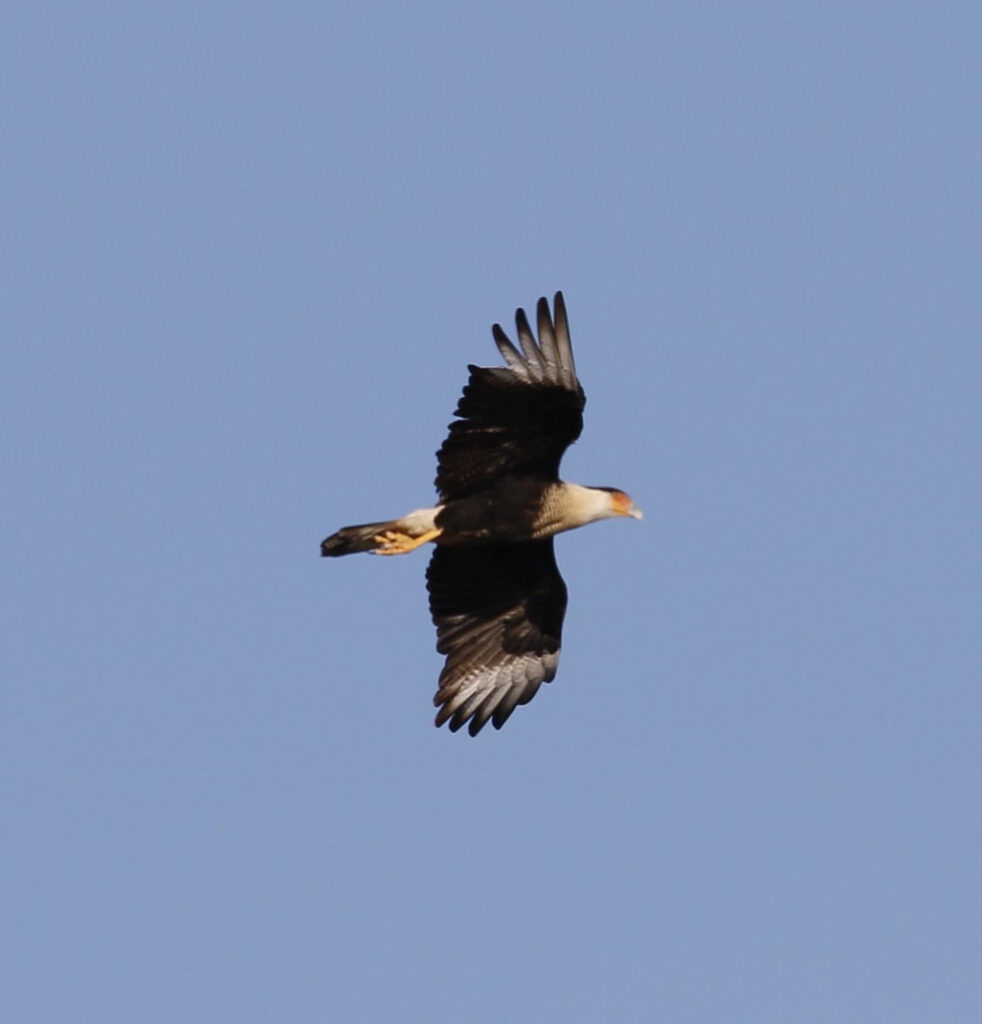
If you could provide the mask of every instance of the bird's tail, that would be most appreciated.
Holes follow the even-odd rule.
[[[434,541],[443,531],[436,524],[436,516],[443,506],[432,508],[418,509],[396,520],[386,521],[345,527],[325,539],[321,545],[321,555],[333,557],[368,551],[383,555],[405,554],[430,541]]]
[[[379,538],[387,532],[399,529],[400,520],[393,520],[366,524],[344,527],[324,540],[321,545],[321,556],[336,557],[361,552],[374,551],[384,543]]]

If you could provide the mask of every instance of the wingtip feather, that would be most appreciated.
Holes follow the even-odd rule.
[[[575,389],[578,383],[569,330],[567,309],[562,291],[556,291],[554,298],[554,324],[556,345],[560,364],[562,368],[561,373],[563,385],[571,389]]]

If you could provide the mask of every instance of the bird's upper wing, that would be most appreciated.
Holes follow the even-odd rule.
[[[437,650],[447,656],[433,703],[440,708],[435,720],[437,727],[448,721],[453,732],[470,720],[469,733],[475,736],[489,720],[499,729],[518,705],[530,701],[542,683],[552,681],[557,670],[567,590],[557,567],[551,539],[514,544],[465,547],[437,546],[427,572],[431,614],[437,629]]]
[[[504,473],[534,473],[549,479],[557,479],[560,460],[566,448],[580,435],[585,396],[576,374],[562,292],[555,293],[553,318],[546,299],[541,297],[537,307],[538,345],[522,308],[515,313],[520,349],[515,347],[498,324],[493,325],[494,340],[508,367],[484,368],[469,365],[470,377],[456,410],[459,419],[450,424],[448,436],[438,452],[437,489],[443,502],[463,497],[485,488]]]

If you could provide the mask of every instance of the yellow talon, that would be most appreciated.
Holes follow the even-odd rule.
[[[423,544],[438,537],[442,532],[438,527],[417,537],[413,537],[406,533],[395,531],[386,531],[373,538],[379,546],[374,550],[374,554],[385,555],[394,555],[407,553],[414,550]]]

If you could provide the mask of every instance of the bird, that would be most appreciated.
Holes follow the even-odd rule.
[[[476,736],[489,721],[500,730],[517,706],[526,704],[556,675],[568,592],[556,562],[553,536],[601,519],[619,517],[642,518],[642,511],[624,491],[610,487],[588,487],[559,479],[562,454],[581,434],[586,396],[576,374],[564,297],[557,291],[551,312],[545,296],[536,307],[537,341],[522,307],[516,310],[517,347],[497,322],[491,332],[505,366],[468,366],[469,377],[437,457],[437,505],[414,510],[397,519],[343,527],[321,543],[321,556],[336,557],[365,551],[384,556],[407,553],[431,541],[435,547],[426,574],[430,611],[437,633],[437,651],[446,657],[434,699],[437,728],[447,722],[452,733],[467,724],[470,736]]]

